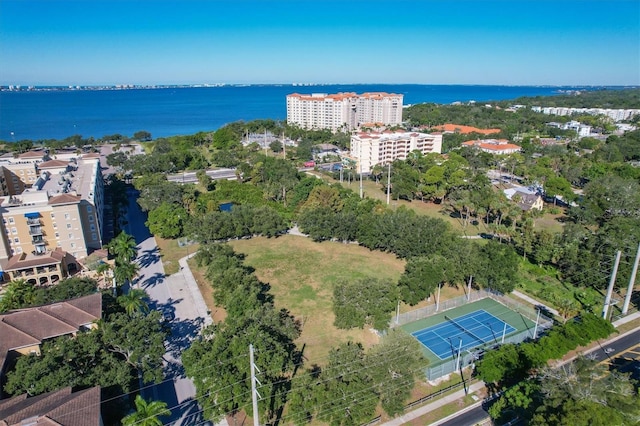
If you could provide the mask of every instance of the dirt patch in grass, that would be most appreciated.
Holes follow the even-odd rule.
[[[216,324],[225,320],[227,315],[226,311],[222,308],[215,305],[214,300],[212,287],[204,275],[205,271],[205,267],[199,269],[193,259],[188,259],[189,266],[204,300],[211,317]]]
[[[368,277],[387,279],[397,282],[404,269],[405,262],[390,254],[366,249],[357,245],[328,242],[316,243],[304,237],[286,235],[278,238],[258,238],[230,242],[235,251],[246,255],[245,263],[255,269],[257,278],[271,286],[270,292],[274,295],[276,307],[288,309],[303,325],[302,335],[296,343],[304,349],[307,366],[315,363],[324,364],[329,350],[342,342],[351,341],[359,342],[368,347],[378,342],[378,337],[372,330],[366,329],[339,330],[333,325],[334,319],[331,302],[334,284],[339,281]]]

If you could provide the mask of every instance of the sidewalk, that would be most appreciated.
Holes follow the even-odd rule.
[[[382,424],[382,426],[400,426],[424,415],[436,409],[453,402],[466,396],[464,390],[460,390],[422,406],[410,412]],[[483,382],[476,382],[470,386],[468,394],[471,394],[484,388],[485,386]],[[471,406],[467,407],[462,410],[455,413],[451,416],[455,416],[461,413],[474,408],[482,404],[482,399]],[[437,425],[449,419],[445,418],[437,421],[431,425]]]
[[[559,316],[559,314],[557,310],[544,305],[543,303],[537,300],[532,298],[527,295],[520,292],[516,290],[514,290],[510,293],[515,296],[532,304],[535,306],[542,306],[548,311],[552,313],[557,316]]]
[[[203,318],[204,322],[204,326],[207,326],[213,323],[213,322],[205,302],[199,289],[196,281],[188,265],[187,260],[195,255],[197,253],[193,253],[180,259],[179,260],[180,271],[173,275],[183,275],[184,281],[189,293],[192,297],[195,308],[199,317]]]
[[[637,319],[640,319],[640,311],[632,314],[630,314],[612,323],[616,328],[622,325]]]

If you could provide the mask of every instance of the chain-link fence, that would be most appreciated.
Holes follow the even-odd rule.
[[[502,344],[511,343],[516,344],[528,339],[540,336],[542,332],[553,325],[553,320],[538,310],[509,298],[498,292],[491,290],[482,289],[471,293],[469,298],[462,296],[445,301],[439,304],[437,311],[435,305],[422,308],[398,315],[391,322],[391,328],[406,324],[470,303],[486,298],[490,298],[534,322],[537,320],[537,327],[523,330],[498,341],[493,341],[466,351],[449,359],[430,366],[425,369],[426,378],[431,381],[447,375],[473,364],[481,355],[484,351],[492,349]]]

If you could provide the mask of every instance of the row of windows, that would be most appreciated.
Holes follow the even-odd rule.
[[[64,213],[64,219],[68,220],[72,219],[70,213]],[[9,224],[13,224],[16,222],[15,221],[14,217],[8,217],[8,222]],[[88,217],[90,222],[94,222],[94,217],[93,215],[89,215]],[[89,206],[87,208],[87,212],[91,213],[92,212],[92,208],[93,207]],[[55,217],[55,213],[51,213],[50,215],[53,220]],[[2,219],[5,224],[7,223],[7,219]],[[55,227],[55,222],[54,225]]]

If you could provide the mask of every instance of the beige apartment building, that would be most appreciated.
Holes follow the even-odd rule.
[[[334,94],[316,93],[305,95],[296,93],[288,95],[286,99],[287,105],[287,124],[296,125],[305,129],[330,129],[333,133],[339,130],[348,131],[356,129],[362,125],[374,123],[384,125],[399,125],[402,121],[403,95],[380,92],[364,93],[360,95],[350,92]]]
[[[357,163],[357,173],[370,173],[372,168],[377,165],[385,165],[397,160],[406,160],[408,154],[416,150],[424,154],[433,152],[437,153],[441,153],[442,147],[442,134],[430,134],[414,132],[398,131],[387,131],[380,132],[363,132],[355,134],[351,136],[351,146],[350,157]]]
[[[19,193],[8,190],[3,192],[4,197],[0,198],[0,214],[2,229],[0,240],[0,264],[6,280],[22,279],[39,284],[50,284],[81,268],[79,262],[93,251],[102,247],[102,233],[104,198],[102,176],[98,157],[86,156],[68,161],[60,160],[46,160],[34,165],[38,179],[23,181],[25,189]],[[2,164],[1,169],[7,170],[14,165]]]

